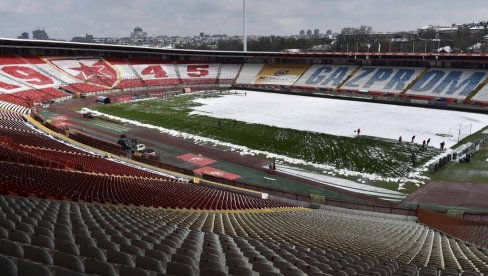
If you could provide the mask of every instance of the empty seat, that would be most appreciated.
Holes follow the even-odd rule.
[[[145,241],[141,240],[133,240],[132,243],[132,245],[142,249],[148,249],[152,248],[152,245],[149,243]]]
[[[46,227],[42,226],[39,226],[34,229],[34,234],[37,235],[43,235],[48,237],[52,239],[54,238],[54,234],[51,230]]]
[[[48,217],[44,216],[40,222],[39,222],[37,226],[40,227],[40,226],[44,227],[48,229],[52,232],[54,231],[54,224],[51,222],[50,222]],[[51,217],[53,221],[54,220],[55,222],[55,218]]]
[[[54,246],[54,241],[50,238],[46,236],[42,235],[38,235],[40,236],[36,236],[32,237],[31,242],[31,244],[36,246],[43,247],[49,249],[54,249],[55,245]]]
[[[288,269],[287,269],[280,271],[282,275],[289,276],[304,276],[308,275],[299,269],[295,268],[290,268]]]
[[[96,247],[96,243],[95,240],[89,237],[83,236],[77,236],[76,239],[76,243],[80,245],[81,246],[89,246]]]
[[[472,271],[464,271],[459,275],[464,276],[480,276],[480,272]]]
[[[81,256],[98,260],[102,261],[106,261],[107,259],[105,255],[101,249],[96,247],[90,246],[81,246],[80,249],[80,256]]]
[[[56,229],[54,233],[55,240],[59,240],[59,239],[68,241],[74,243],[74,241],[72,233],[63,231],[61,230]]]
[[[54,265],[62,267],[67,268],[76,272],[84,272],[84,266],[80,259],[77,256],[68,254],[68,253],[58,251],[54,251]]]
[[[227,266],[231,266],[234,265],[242,267],[250,267],[249,263],[244,259],[238,258],[240,259],[232,258],[226,258],[226,262]]]
[[[283,274],[278,272],[266,271],[262,271],[264,272],[260,272],[259,275],[262,276],[282,276]]]
[[[233,265],[228,267],[228,273],[232,275],[239,276],[251,276],[255,275],[255,272],[254,272],[250,269],[246,267],[236,266],[237,265]]]
[[[153,249],[158,250],[165,253],[169,255],[172,255],[175,251],[175,249],[165,244],[155,244],[153,247]]]
[[[69,269],[61,267],[55,267],[55,276],[91,276],[94,274],[90,274],[79,272],[73,271]]]
[[[31,240],[30,236],[26,233],[21,231],[14,230],[10,230],[12,231],[9,231],[9,240],[25,244],[31,244]]]
[[[5,256],[0,255],[0,270],[4,276],[17,276],[18,270],[16,265],[15,264],[15,263]]]
[[[201,269],[200,270],[200,276],[226,276],[229,275],[225,272],[220,270],[215,270],[208,268],[203,268]]]
[[[167,264],[167,268],[166,271],[168,274],[181,275],[192,276],[196,276],[197,274],[192,267],[186,264],[177,262],[170,262]]]
[[[8,256],[20,258],[23,258],[23,251],[22,247],[18,244],[14,242],[7,240],[0,240],[0,253],[1,253]]]
[[[165,262],[162,262],[158,260],[148,257],[140,256],[136,256],[135,266],[139,268],[158,272],[162,273],[164,272],[163,263],[165,264]]]
[[[123,244],[121,245],[120,246],[120,251],[123,252],[127,253],[134,256],[141,256],[143,255],[141,249],[135,246]]]
[[[121,265],[119,268],[119,276],[149,276],[150,274],[149,272],[140,268],[125,266],[126,265]]]
[[[34,232],[34,230],[32,226],[26,223],[22,222],[18,222],[17,224],[16,222],[15,230],[24,232],[29,234],[33,234]]]
[[[134,262],[132,258],[129,254],[122,252],[112,251],[108,251],[107,254],[107,261],[111,263],[115,263],[129,266],[133,267],[134,266]]]
[[[278,272],[278,269],[273,266],[269,264],[263,263],[261,263],[257,262],[259,263],[254,263],[252,266],[252,270],[255,271],[262,273],[260,272]]]
[[[109,251],[119,251],[119,246],[113,242],[108,240],[97,240],[97,247],[103,249],[105,249]]]
[[[31,275],[40,276],[49,276],[53,275],[52,273],[47,267],[37,263],[25,260],[18,260],[17,264],[18,270],[18,276],[33,276]],[[2,270],[2,274],[3,276],[3,272]]]
[[[2,227],[0,227],[0,239],[8,239],[8,231]]]
[[[127,238],[123,236],[113,236],[111,237],[111,241],[112,241],[120,245],[130,245],[130,240]]]
[[[199,264],[199,268],[205,268],[217,271],[227,271],[223,262],[214,261],[210,260],[201,260]]]
[[[102,261],[90,259],[86,259],[84,264],[85,266],[85,272],[90,273],[99,274],[103,276],[116,276],[117,274],[115,270],[111,264]]]
[[[0,218],[0,227],[1,227],[7,230],[14,230],[15,228],[15,223],[8,219],[4,218]]]
[[[57,239],[54,241],[55,245],[55,249],[72,255],[78,255],[80,254],[78,246],[74,243],[66,240],[61,239]]]
[[[161,251],[152,249],[146,249],[145,252],[145,256],[148,257],[162,261],[167,262],[170,260],[170,257],[165,253]]]
[[[52,257],[47,250],[39,247],[31,246],[28,245],[24,246],[24,258],[27,259],[40,263],[45,264],[52,265],[53,261]]]
[[[197,267],[195,259],[192,258],[185,255],[180,254],[176,253],[178,254],[174,254],[171,259],[172,262],[177,262],[181,263],[186,264],[194,268],[196,268]]]

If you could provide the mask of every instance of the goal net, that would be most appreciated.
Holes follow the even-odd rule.
[[[449,140],[458,142],[468,136],[471,135],[472,124],[457,124],[449,129]]]

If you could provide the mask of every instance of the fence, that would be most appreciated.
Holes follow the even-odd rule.
[[[69,138],[78,142],[113,154],[121,156],[125,156],[126,154],[121,148],[121,146],[115,143],[110,143],[112,142],[102,140],[74,130],[69,131]]]
[[[325,198],[320,198],[320,202],[316,202],[317,196],[315,195],[306,195],[282,190],[273,188],[264,187],[252,184],[220,178],[212,175],[203,175],[202,177],[207,180],[216,182],[236,187],[253,190],[288,199],[296,200],[309,203],[318,203],[320,204],[350,209],[374,212],[410,216],[416,216],[416,209],[408,209],[385,206],[366,204],[348,202],[337,200],[333,200]]]
[[[417,214],[418,218],[421,223],[445,233],[446,234],[480,247],[488,249],[488,223],[475,221],[472,221],[450,216],[443,214],[423,209],[418,209]]]
[[[182,168],[170,165],[157,160],[150,159],[145,157],[134,155],[133,154],[132,159],[135,161],[150,165],[159,168],[187,175],[193,175],[193,171],[189,169]]]

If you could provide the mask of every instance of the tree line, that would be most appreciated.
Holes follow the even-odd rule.
[[[474,52],[479,51],[484,52],[488,52],[488,26],[475,30],[471,30],[465,25],[450,31],[438,31],[432,28],[421,29],[415,32],[375,33],[372,26],[363,25],[358,27],[344,27],[334,40],[327,37],[312,36],[298,37],[264,36],[254,39],[248,40],[248,51],[274,51],[278,52],[293,49],[297,49],[301,51],[348,51],[353,52],[357,51],[362,52],[436,52],[439,48],[450,46],[453,52]],[[216,45],[212,45],[202,44],[198,45],[190,43],[176,45],[176,48],[185,49],[240,51],[243,49],[243,44],[241,39],[233,39],[219,40]]]

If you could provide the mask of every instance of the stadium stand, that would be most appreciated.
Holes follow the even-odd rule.
[[[137,73],[148,86],[158,86],[173,85],[177,85],[181,83],[180,79],[174,64],[150,63],[148,61],[139,61],[135,60],[131,61],[131,65]],[[145,62],[141,64],[140,62]]]
[[[484,82],[488,75],[487,70],[461,69],[449,69],[431,68],[420,77],[406,93],[408,95],[414,95],[432,97],[438,97],[458,99],[466,99],[478,86]]]
[[[293,65],[281,64],[264,64],[261,70],[257,76],[253,83],[258,86],[265,85],[290,86],[295,83],[308,68],[308,65],[298,64]]]
[[[245,85],[252,84],[254,83],[258,75],[262,68],[263,68],[264,64],[254,64],[246,63],[244,64],[243,64],[235,83],[238,85],[241,84]]]
[[[2,101],[11,103],[16,105],[17,106],[26,107],[24,108],[29,108],[31,104],[26,99],[16,96],[16,94],[0,94],[0,100]],[[8,110],[10,109],[8,108],[3,108]],[[11,110],[14,111],[16,110]],[[19,112],[22,113],[24,112]]]
[[[217,76],[220,69],[220,64],[177,64],[177,70],[179,73],[181,80],[183,84],[213,84],[217,83]]]
[[[221,64],[221,69],[219,79],[219,83],[222,84],[232,84],[235,80],[238,75],[242,65],[240,64],[227,64],[223,63],[225,64]]]
[[[321,89],[332,90],[336,88],[353,73],[356,66],[340,65],[312,65],[302,76],[293,86],[293,87],[301,89],[310,89],[317,88]]]
[[[101,205],[7,196],[0,196],[0,206],[2,213],[0,220],[0,254],[2,271],[43,271],[43,276],[65,273],[93,273],[105,275],[151,275],[148,273],[165,273],[171,275],[397,275],[477,275],[486,270],[487,252],[454,239],[415,223],[353,215],[335,211],[287,211],[267,213],[217,213],[180,211]],[[460,274],[461,269],[468,271]]]
[[[23,146],[17,149],[21,152],[28,152],[37,156],[60,163],[64,163],[67,168],[75,169],[79,171],[119,175],[146,177],[158,178],[161,176],[155,174],[110,161],[104,158],[91,155],[56,151],[57,150],[45,149]]]
[[[18,114],[2,110],[0,114],[0,137],[7,137],[0,140],[0,160],[2,171],[0,178],[0,189],[5,193],[13,192],[24,195],[32,194],[41,197],[66,198],[72,200],[104,202],[172,208],[228,210],[288,207],[292,205],[262,199],[248,195],[238,194],[201,185],[188,184],[162,175],[149,172],[88,154],[79,150],[60,143],[41,135],[24,124],[23,118]]]
[[[113,165],[107,168],[111,173],[102,175],[55,168],[57,163],[47,163],[42,160],[37,160],[36,165],[0,161],[3,172],[1,179],[3,193],[11,192],[21,195],[33,195],[43,198],[50,197],[75,201],[81,201],[141,206],[203,210],[232,210],[291,207],[287,204],[257,198],[252,196],[234,193],[205,186],[185,183],[165,177],[154,178],[137,177],[122,175],[114,175],[117,171]]]
[[[27,62],[33,65],[42,73],[48,76],[54,80],[56,84],[56,86],[74,83],[80,81],[74,78],[69,75],[64,73],[58,68],[49,63],[49,58],[45,59],[40,57],[30,56],[22,56],[21,58]]]
[[[471,100],[488,103],[488,85],[486,85],[488,80],[487,78],[487,81],[486,79],[482,85],[481,83],[481,86],[477,92],[471,99]]]
[[[28,63],[28,59],[17,57],[6,57],[1,59],[0,60],[0,92],[8,94],[15,93],[15,97],[20,98],[25,100],[28,106],[32,105],[35,102],[58,101],[65,99],[70,96],[54,88],[62,84],[46,74],[42,73],[36,65]],[[36,60],[37,63],[42,62],[40,59],[30,58],[30,60]],[[11,103],[20,104],[14,101]]]
[[[110,63],[114,68],[117,72],[120,81],[117,86],[117,88],[133,88],[144,87],[146,86],[130,65],[126,60],[120,59],[111,58],[105,60]]]
[[[30,113],[30,109],[26,107],[11,103],[12,102],[1,101],[0,99],[0,109],[10,110],[16,112],[23,114],[27,114]],[[1,99],[1,94],[0,97]]]
[[[113,88],[119,79],[116,70],[103,60],[98,58],[94,58],[64,59],[60,58],[58,59],[50,59],[49,61],[55,66],[69,75],[81,81],[101,86],[107,89]]]
[[[6,55],[0,57],[0,94],[14,94],[25,101],[24,104],[13,98],[5,98],[4,101],[23,106],[32,106],[35,102],[62,101],[72,97],[65,92],[76,94],[98,93],[113,89],[131,89],[153,87],[231,85],[282,90],[284,89],[340,91],[390,96],[397,95],[408,98],[430,100],[437,100],[441,99],[453,102],[460,100],[467,104],[487,105],[486,86],[488,74],[486,70],[413,67],[334,65],[267,64],[255,63],[236,64],[218,63],[178,63],[147,59],[50,57],[26,56],[12,56]]]
[[[340,87],[344,89],[363,92],[371,92],[390,93],[399,94],[406,89],[409,84],[415,80],[424,69],[425,68],[413,67],[408,68],[396,67],[374,67],[368,66],[359,68],[349,80]]]

